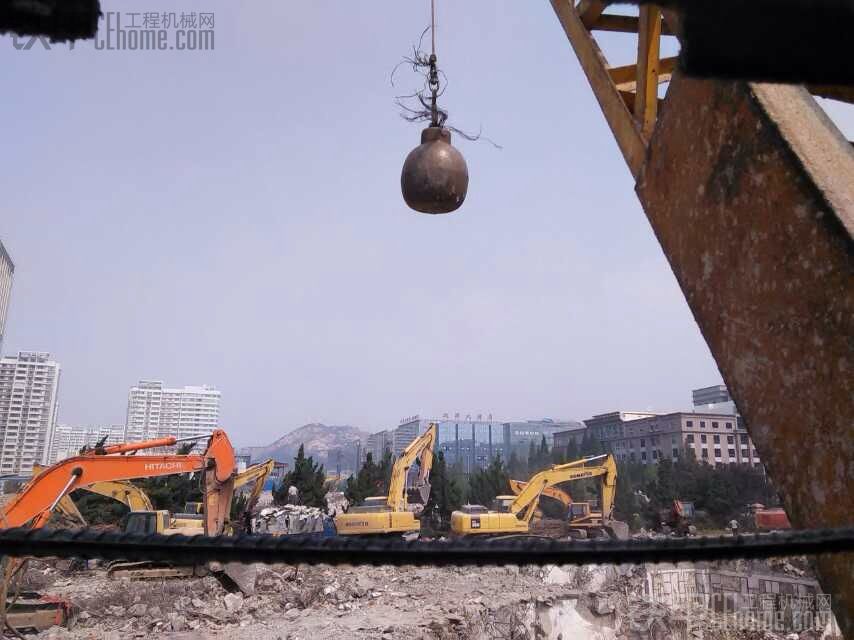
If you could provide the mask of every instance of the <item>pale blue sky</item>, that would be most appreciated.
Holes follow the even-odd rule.
[[[69,423],[122,423],[128,387],[141,378],[161,379],[171,385],[212,383],[223,391],[222,421],[238,444],[262,443],[306,422],[349,423],[374,430],[410,414],[489,413],[508,419],[544,416],[578,418],[618,408],[669,409],[688,406],[691,388],[720,382],[719,374],[634,195],[632,180],[548,1],[440,0],[439,57],[451,83],[443,100],[456,126],[489,134],[505,148],[457,141],[472,174],[468,200],[456,215],[433,217],[408,212],[398,191],[402,160],[419,139],[419,127],[400,120],[388,74],[426,25],[427,2],[254,1],[149,3],[102,0],[104,11],[214,11],[215,52],[106,52],[85,44],[68,49],[15,51],[8,37],[0,38],[0,59],[7,96],[2,105],[5,152],[0,160],[5,210],[0,236],[18,266],[4,351],[50,350],[63,365],[60,420]],[[628,62],[635,41],[626,35],[610,35],[617,63]]]

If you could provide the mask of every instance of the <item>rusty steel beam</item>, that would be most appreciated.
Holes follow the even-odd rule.
[[[796,527],[847,526],[854,518],[854,500],[847,484],[854,475],[854,172],[854,151],[804,88],[788,86],[695,80],[674,74],[636,190],[657,237],[771,477],[783,495],[787,512]],[[850,554],[819,560],[823,588],[834,596],[834,610],[846,637],[852,637],[854,559]]]
[[[650,82],[637,93],[618,88],[612,76],[624,76],[630,67],[612,69],[606,79],[607,64],[590,32],[568,0],[551,1],[634,176],[639,199],[772,480],[779,489],[795,527],[844,526],[854,523],[854,499],[846,484],[854,475],[854,150],[804,87],[688,79],[675,72],[649,137],[640,134],[638,95],[650,98]],[[854,554],[818,558],[821,586],[833,596],[833,608],[845,637],[854,638]],[[628,136],[624,115],[613,103],[614,90],[635,112],[629,115],[637,133]],[[850,88],[810,87],[816,93],[850,100]],[[678,15],[665,10],[665,24],[679,33]],[[640,61],[650,51],[641,38]]]

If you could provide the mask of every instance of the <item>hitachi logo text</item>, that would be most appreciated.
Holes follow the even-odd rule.
[[[148,463],[144,465],[144,470],[148,471],[180,470],[183,469],[183,462],[161,462],[159,463]]]

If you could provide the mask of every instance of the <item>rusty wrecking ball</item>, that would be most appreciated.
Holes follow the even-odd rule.
[[[467,192],[469,177],[466,163],[461,153],[451,145],[451,135],[449,130],[440,126],[429,126],[422,131],[421,144],[409,153],[404,163],[401,178],[401,187],[404,199],[409,207],[419,212],[431,214],[440,214],[453,212],[463,204]]]

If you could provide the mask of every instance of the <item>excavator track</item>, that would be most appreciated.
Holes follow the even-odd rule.
[[[129,562],[117,561],[107,566],[107,577],[111,579],[118,579],[125,578],[133,580],[144,580],[168,578],[189,578],[197,574],[194,566],[174,566],[156,562]]]

